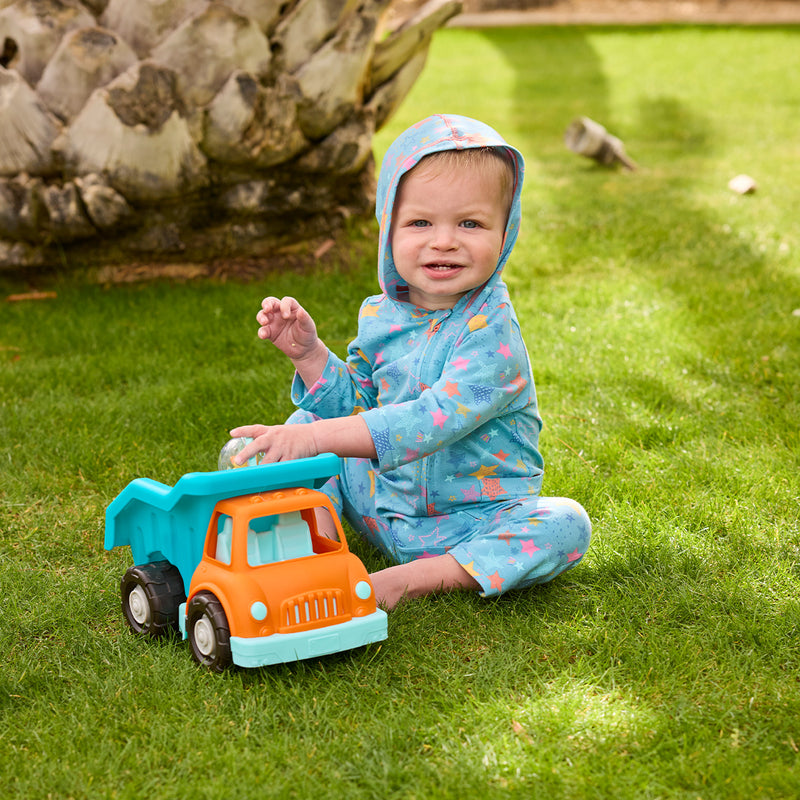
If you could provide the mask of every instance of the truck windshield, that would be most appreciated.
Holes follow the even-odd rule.
[[[255,566],[313,555],[310,528],[303,519],[299,511],[295,511],[281,514],[255,518],[250,521],[247,536],[247,556],[249,566]]]

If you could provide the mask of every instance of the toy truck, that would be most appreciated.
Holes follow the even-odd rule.
[[[134,479],[109,505],[106,512],[105,549],[129,545],[134,563],[121,580],[122,611],[133,632],[154,637],[179,629],[197,662],[219,673],[232,663],[244,667],[255,667],[325,655],[387,638],[387,614],[377,606],[368,573],[359,558],[349,551],[340,521],[328,497],[317,489],[340,469],[338,456],[326,454],[311,458],[214,472],[186,474],[172,487],[147,478]],[[339,541],[322,535],[317,524],[321,514],[332,518]]]

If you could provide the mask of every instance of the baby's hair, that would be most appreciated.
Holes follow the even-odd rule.
[[[510,209],[513,197],[515,176],[515,169],[512,155],[505,147],[486,147],[444,150],[426,155],[407,173],[401,177],[401,183],[411,172],[421,168],[435,176],[457,167],[475,167],[485,176],[497,178],[500,182],[502,195],[506,198],[506,208]]]

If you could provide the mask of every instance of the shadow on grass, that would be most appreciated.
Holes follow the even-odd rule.
[[[710,151],[713,139],[708,122],[703,116],[692,111],[677,98],[664,95],[656,95],[639,99],[639,129],[637,133],[637,140],[655,147],[668,148],[677,155],[690,151],[695,153]]]
[[[608,507],[602,508],[604,527],[578,571],[544,587],[491,604],[497,630],[508,626],[528,638],[541,661],[537,674],[555,680],[583,662],[600,683],[659,681],[665,693],[689,696],[668,684],[679,673],[713,695],[713,673],[725,674],[733,687],[744,686],[754,665],[774,678],[797,661],[783,642],[794,635],[798,621],[796,606],[786,603],[794,579],[784,564],[773,577],[781,609],[756,597],[768,566],[781,564],[781,545],[769,541],[753,511],[765,513],[779,502],[778,494],[732,507],[756,475],[722,475],[742,463],[738,452],[693,452],[695,441],[705,445],[735,434],[743,451],[767,447],[794,426],[796,379],[780,380],[781,361],[796,374],[797,355],[790,352],[792,298],[800,297],[800,282],[774,251],[737,232],[736,211],[742,228],[757,226],[757,209],[741,205],[757,198],[730,198],[732,220],[726,220],[727,187],[706,170],[720,136],[711,115],[659,87],[634,99],[628,123],[615,121],[610,86],[590,36],[581,28],[486,30],[483,34],[514,68],[518,88],[513,122],[523,134],[518,144],[528,158],[527,217],[545,226],[524,234],[545,240],[553,263],[522,265],[539,303],[546,308],[549,281],[556,281],[561,291],[575,277],[570,299],[590,325],[609,313],[602,301],[626,296],[615,281],[636,282],[631,303],[666,307],[664,331],[656,314],[639,330],[628,330],[630,308],[615,309],[620,344],[629,332],[631,368],[619,367],[620,352],[607,353],[587,336],[587,367],[596,381],[608,380],[581,398],[635,399],[647,413],[607,408],[606,429],[587,432],[593,448],[604,449],[600,436],[609,436],[598,503],[618,502],[626,511],[620,521]],[[632,174],[610,171],[565,150],[562,133],[574,116],[588,115],[622,138],[641,169]],[[558,363],[545,374],[570,395],[573,389]],[[647,348],[660,349],[673,361],[662,369]],[[781,456],[780,472],[786,481],[788,456]]]
[[[514,68],[518,89],[515,93],[514,123],[522,133],[520,146],[530,162],[528,182],[535,182],[540,173],[553,188],[546,200],[559,211],[560,231],[550,231],[562,256],[559,271],[575,269],[576,244],[594,246],[598,252],[632,260],[637,270],[651,275],[663,290],[684,296],[688,309],[697,311],[697,323],[704,328],[720,317],[711,308],[703,308],[702,286],[707,282],[720,293],[709,301],[740,297],[742,276],[754,284],[764,279],[765,257],[724,225],[715,212],[688,202],[687,190],[712,178],[696,171],[695,157],[713,152],[715,142],[727,134],[714,130],[711,120],[676,96],[666,95],[657,90],[636,99],[638,120],[623,127],[615,121],[609,100],[609,88],[601,60],[583,28],[485,30],[483,34]],[[610,171],[565,150],[563,133],[573,116],[588,115],[625,140],[632,156],[642,162],[640,171],[631,175]],[[594,214],[585,216],[586,204],[578,204],[582,211],[580,219],[573,215],[577,197],[593,196]],[[787,292],[797,293],[800,283],[792,275],[782,275]],[[728,193],[725,185],[709,187]],[[664,234],[656,239],[652,231],[659,230]]]
[[[629,280],[638,284],[640,303],[643,292],[669,309],[670,320],[663,334],[665,340],[678,335],[678,347],[671,352],[686,378],[669,382],[609,364],[604,378],[616,383],[619,396],[641,398],[654,413],[698,415],[698,407],[686,402],[684,386],[692,383],[747,400],[779,428],[790,429],[796,410],[796,382],[781,379],[799,366],[790,342],[800,343],[790,315],[800,291],[798,275],[786,267],[775,239],[758,247],[759,206],[778,199],[760,195],[753,198],[734,197],[718,174],[709,174],[709,159],[731,130],[716,130],[711,115],[657,86],[632,101],[633,115],[619,123],[615,118],[602,60],[590,39],[598,33],[579,28],[490,29],[482,33],[513,67],[518,89],[514,94],[513,121],[522,133],[519,145],[529,160],[526,204],[540,205],[530,217],[541,227],[525,235],[538,237],[553,256],[547,262],[522,266],[546,309],[548,282],[553,279],[563,286],[573,274],[585,283],[587,276],[614,298],[620,297],[614,281]],[[622,138],[641,169],[632,174],[609,170],[569,152],[563,144],[563,133],[573,116],[588,115]],[[585,310],[584,320],[601,318],[609,310],[603,307],[600,291],[574,298]],[[628,438],[647,447],[660,442],[649,421],[642,421],[642,432],[629,431]],[[651,342],[633,342],[633,348],[659,347],[658,328],[650,325]],[[724,421],[707,414],[707,421],[724,426]],[[599,356],[610,361],[620,357],[612,353]],[[625,35],[643,35],[634,30]]]

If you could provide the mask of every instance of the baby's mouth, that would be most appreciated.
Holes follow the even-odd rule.
[[[448,263],[430,263],[423,266],[427,269],[434,271],[447,271],[461,269],[462,265],[458,264]]]

